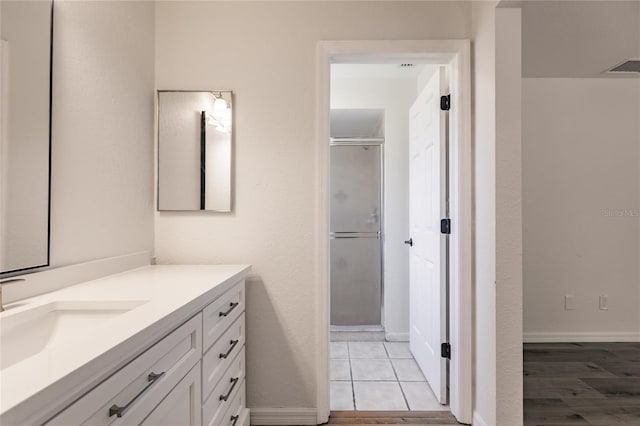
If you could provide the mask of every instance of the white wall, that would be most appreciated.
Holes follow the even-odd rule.
[[[51,240],[51,262],[53,266],[73,264],[88,260],[141,251],[151,251],[153,244],[153,175],[154,69],[154,2],[75,1],[55,0],[52,163]]]
[[[364,71],[361,78],[331,79],[331,108],[344,108],[385,109],[384,177],[384,324],[386,335],[392,340],[403,339],[408,340],[409,326],[409,263],[408,248],[403,241],[409,238],[409,176],[408,171],[409,109],[416,97],[416,77],[394,78],[368,78]]]
[[[495,10],[496,2],[474,2],[472,7],[473,25],[472,67],[473,91],[472,112],[473,116],[474,170],[474,227],[475,238],[474,245],[475,257],[474,274],[475,278],[474,311],[475,339],[474,344],[475,352],[474,369],[475,373],[474,388],[474,424],[483,425],[496,425],[496,365],[495,282],[496,278],[495,233],[495,48]]]
[[[640,195],[640,81],[636,79],[602,78],[585,79],[575,78],[524,79],[523,112],[524,282],[524,325],[525,337],[573,339],[606,337],[617,338],[640,338]],[[568,294],[575,296],[575,310],[564,310],[564,297]],[[598,297],[605,293],[609,300],[609,310],[599,310]]]
[[[470,4],[461,2],[160,2],[156,6],[156,76],[158,89],[232,89],[235,93],[235,208],[232,214],[156,213],[156,255],[159,263],[249,262],[254,266],[247,290],[247,334],[248,402],[250,407],[316,407],[316,397],[316,286],[314,249],[317,245],[316,218],[315,202],[317,198],[315,135],[316,43],[320,40],[470,38]]]

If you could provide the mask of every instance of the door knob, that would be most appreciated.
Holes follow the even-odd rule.
[[[407,244],[412,247],[413,245],[413,241],[411,237],[409,240],[405,240],[404,243]]]

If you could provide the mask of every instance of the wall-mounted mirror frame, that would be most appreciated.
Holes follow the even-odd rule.
[[[23,1],[19,0],[1,0],[0,5],[1,32],[0,61],[0,107],[2,119],[0,141],[0,247],[0,278],[44,268],[50,266],[52,111],[54,0]]]
[[[201,211],[227,213],[232,212],[233,190],[232,186],[233,164],[233,92],[228,90],[158,90],[157,104],[158,134],[157,157],[157,211]]]

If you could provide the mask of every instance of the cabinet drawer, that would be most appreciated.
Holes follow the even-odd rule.
[[[46,424],[64,426],[82,424],[94,426],[139,424],[189,371],[198,361],[201,355],[202,329],[202,314],[198,314],[157,343],[55,417]]]
[[[245,410],[246,402],[246,397],[245,382],[244,379],[238,392],[235,396],[228,409],[221,419],[220,426],[240,426],[244,424],[244,417],[246,417],[246,408]]]
[[[243,347],[233,361],[216,386],[211,394],[203,405],[203,424],[214,426],[219,426],[223,421],[223,416],[226,412],[237,394],[244,379],[245,371],[245,352]]]
[[[212,344],[219,339],[222,334],[245,309],[245,291],[244,280],[225,293],[217,300],[208,305],[203,311],[203,346],[205,352]]]
[[[203,393],[202,391],[203,401],[206,400],[213,389],[217,384],[235,357],[241,350],[245,343],[245,315],[243,313],[211,348],[203,357]]]
[[[155,426],[201,426],[200,382],[200,363],[198,363],[171,391],[143,422],[142,425]]]

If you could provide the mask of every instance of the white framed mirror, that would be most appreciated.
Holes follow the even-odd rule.
[[[232,91],[197,91],[159,90],[158,95],[158,192],[157,207],[159,211],[199,211],[230,212],[232,208],[233,97]]]

